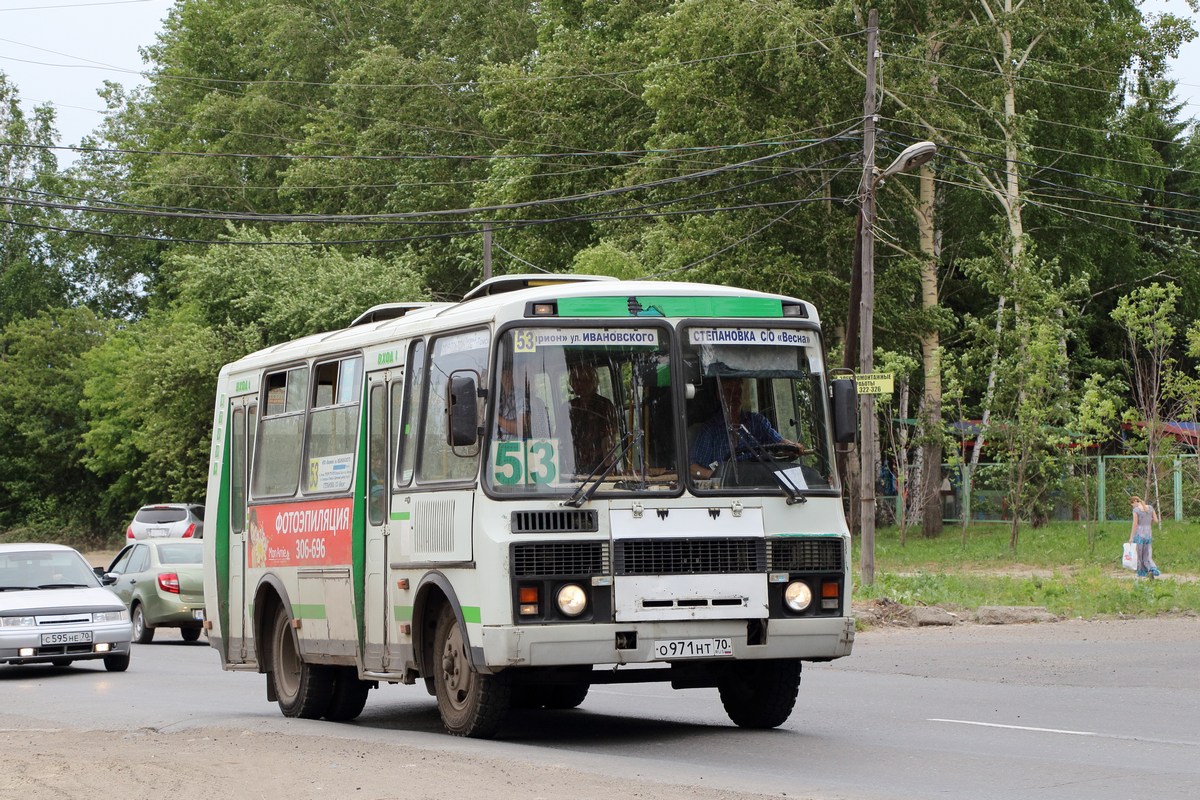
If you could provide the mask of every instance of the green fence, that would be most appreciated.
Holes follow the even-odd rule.
[[[1153,489],[1146,491],[1147,456],[1103,456],[1080,459],[1073,463],[1066,482],[1071,488],[1056,495],[1049,516],[1051,520],[1064,521],[1088,519],[1117,520],[1128,518],[1130,513],[1129,497],[1135,494],[1156,505],[1163,519],[1200,519],[1200,456],[1187,454],[1165,456],[1157,460],[1157,501]],[[988,463],[976,465],[972,480],[966,480],[968,465],[943,465],[941,500],[944,522],[960,524],[964,517],[974,521],[1005,521],[1011,518],[1005,498],[1008,478],[1007,465]],[[902,499],[886,479],[881,479],[877,494],[882,522],[892,522],[900,515]]]

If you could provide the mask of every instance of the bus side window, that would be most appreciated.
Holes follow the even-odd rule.
[[[401,414],[398,418],[398,432],[393,433],[392,441],[397,441],[396,452],[395,486],[400,487],[408,486],[412,483],[419,426],[420,399],[423,395],[426,371],[425,358],[425,343],[419,339],[412,345],[407,362],[403,407],[393,400],[393,415]],[[394,384],[393,391],[399,391],[399,384]]]
[[[489,339],[486,331],[476,330],[465,333],[443,336],[432,340],[429,379],[425,388],[425,412],[423,418],[423,432],[417,473],[419,481],[463,481],[473,479],[478,472],[479,443],[466,447],[451,447],[449,432],[449,376],[462,371],[471,371],[480,376],[486,375],[486,369]]]
[[[362,357],[356,356],[317,365],[314,370],[313,401],[306,444],[307,463],[305,493],[340,492],[348,490],[353,479],[355,448],[358,434],[362,375]]]
[[[261,418],[253,466],[251,485],[254,497],[289,496],[295,495],[299,479],[308,379],[308,367],[302,366],[267,374],[263,382],[265,412]]]
[[[388,425],[385,389],[384,385],[373,385],[370,391],[370,427],[368,439],[368,495],[367,504],[369,521],[373,525],[382,525],[385,519],[388,505],[387,460],[387,429]]]
[[[232,415],[232,429],[230,461],[230,515],[231,527],[234,532],[241,533],[245,526],[246,496],[246,482],[245,461],[246,451],[246,416],[244,407],[236,407]]]

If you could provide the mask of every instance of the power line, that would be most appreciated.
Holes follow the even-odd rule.
[[[668,186],[687,181],[711,177],[801,152],[817,145],[843,140],[848,131],[835,136],[739,162],[638,184],[559,197],[485,206],[425,211],[358,214],[264,214],[169,209],[165,207],[149,208],[119,208],[71,203],[54,203],[36,200],[8,200],[29,206],[81,212],[119,214],[129,216],[216,221],[275,223],[319,223],[323,224],[407,222],[411,224],[438,224],[430,217],[459,217],[501,213],[543,206],[578,202]]]

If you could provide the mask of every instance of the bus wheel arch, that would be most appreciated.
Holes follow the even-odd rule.
[[[269,643],[276,615],[277,608],[282,607],[292,618],[292,609],[286,590],[274,575],[268,574],[263,577],[256,588],[253,601],[254,617],[252,621],[253,629],[253,637],[256,649],[258,670],[261,674],[271,670],[271,650]],[[269,700],[276,701],[275,696],[269,696]],[[269,694],[272,694],[269,681]]]
[[[477,670],[482,667],[475,660],[461,606],[452,585],[444,575],[435,571],[425,575],[418,585],[413,610],[413,650],[420,675],[430,681],[436,670],[435,641],[437,626],[444,607],[448,607],[457,619],[466,647],[466,652],[472,667]],[[428,684],[432,694],[432,683]]]

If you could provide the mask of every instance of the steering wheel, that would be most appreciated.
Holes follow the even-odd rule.
[[[744,453],[754,456],[764,453],[774,462],[788,462],[797,460],[803,454],[799,446],[793,443],[785,442],[773,442],[760,445],[761,449],[739,446],[726,460],[733,460],[739,455]]]

